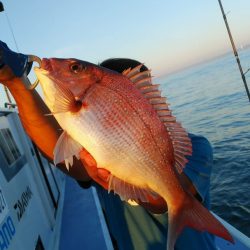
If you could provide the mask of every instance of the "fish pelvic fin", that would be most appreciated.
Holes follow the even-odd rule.
[[[167,250],[174,250],[175,243],[178,236],[186,226],[187,226],[202,232],[206,231],[210,233],[218,236],[234,244],[234,240],[226,228],[199,202],[191,195],[187,193],[187,196],[185,196],[185,199],[181,206],[177,207],[173,207],[169,206],[168,209],[168,229],[167,246]]]
[[[70,166],[74,165],[73,164],[73,156],[76,156],[77,159],[80,159],[79,153],[83,148],[82,146],[68,135],[66,131],[64,131],[60,136],[58,140],[54,149],[54,163],[55,165],[59,163],[64,161],[67,169],[69,171]]]
[[[176,117],[172,115],[172,113],[167,102],[167,98],[161,96],[161,92],[159,89],[160,84],[153,84],[151,75],[149,70],[140,72],[140,70],[143,65],[142,63],[134,68],[125,70],[122,74],[129,78],[129,79],[149,102],[157,113],[160,120],[164,125],[172,143],[174,153],[175,165],[176,170],[180,173],[182,172],[188,160],[186,156],[192,155],[192,144],[187,132],[180,123],[176,121]]]

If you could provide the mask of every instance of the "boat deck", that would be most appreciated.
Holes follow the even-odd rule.
[[[61,232],[59,248],[60,250],[79,249],[83,249],[87,250],[93,249],[112,250],[113,248],[106,224],[99,201],[97,197],[95,188],[83,189],[78,185],[76,181],[69,177],[66,177],[65,190],[64,202],[62,218]]]
[[[59,245],[59,250],[77,249],[94,250],[92,249],[114,250],[110,237],[100,204],[95,188],[83,189],[78,185],[76,181],[69,177],[66,177],[64,200],[62,219],[60,240]],[[249,244],[246,244],[249,238],[242,234],[236,229],[234,228],[217,216],[227,226],[229,225],[229,231],[234,235],[235,243],[234,245],[220,238],[216,237],[216,243],[219,250],[249,250]],[[240,237],[244,237],[241,242]]]
[[[250,248],[245,245],[237,239],[235,239],[235,244],[232,244],[218,237],[216,237],[216,241],[217,249],[220,250],[249,250]]]

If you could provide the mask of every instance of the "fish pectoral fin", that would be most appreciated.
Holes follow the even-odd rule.
[[[150,196],[154,198],[156,198],[157,194],[153,193],[151,190],[134,186],[135,185],[130,184],[125,181],[118,178],[112,175],[110,175],[109,180],[109,186],[108,191],[114,191],[114,193],[119,195],[120,196],[122,200],[128,201],[130,200],[134,201],[138,203],[140,201],[145,202],[149,202],[148,198],[146,197]]]
[[[80,158],[79,155],[80,151],[84,148],[80,144],[69,136],[65,130],[60,136],[58,140],[54,149],[54,163],[55,165],[61,162],[65,161],[65,165],[69,171],[69,167],[73,165],[73,156],[76,156],[78,160]]]
[[[81,108],[82,107],[82,103],[80,100],[76,100],[75,96],[73,94],[70,89],[64,86],[61,82],[57,81],[55,85],[56,91],[54,105],[52,109],[52,114],[63,113],[67,112],[69,111],[74,113],[78,112]]]

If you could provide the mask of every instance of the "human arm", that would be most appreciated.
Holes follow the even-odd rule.
[[[29,90],[26,86],[30,84],[26,75],[28,72],[27,68],[31,66],[28,61],[28,56],[11,51],[6,44],[0,41],[0,82],[7,87],[13,96],[16,102],[20,119],[24,128],[28,135],[40,150],[45,157],[51,162],[53,162],[53,151],[56,143],[62,131],[54,116],[47,116],[45,115],[51,113],[40,96],[35,90]],[[57,167],[64,172],[77,180],[85,181],[89,181],[90,177],[80,161],[75,159],[73,167],[68,171],[63,163],[58,164]]]
[[[35,90],[32,91],[26,88],[27,83],[28,79],[25,75],[21,77],[16,77],[12,71],[11,68],[6,65],[0,69],[0,82],[4,84],[9,90],[13,96],[16,102],[18,108],[19,114],[20,119],[24,128],[26,132],[30,138],[49,161],[53,163],[53,151],[56,143],[62,131],[60,127],[57,122],[53,116],[47,116],[45,115],[51,113],[40,96]],[[78,180],[85,181],[89,181],[90,178],[85,169],[82,165],[81,161],[75,159],[73,167],[68,170],[62,162],[56,166],[65,173]]]

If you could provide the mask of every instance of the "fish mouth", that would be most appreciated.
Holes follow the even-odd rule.
[[[30,85],[28,88],[28,89],[33,90],[36,88],[40,81],[40,83],[42,83],[41,80],[42,79],[50,78],[50,74],[53,70],[53,68],[50,59],[44,58],[43,58],[39,67],[34,67],[34,71],[37,77],[37,79],[34,84]]]
[[[46,76],[50,78],[50,73],[52,73],[54,68],[53,69],[52,63],[52,59],[42,58],[44,59],[40,60],[39,67],[34,67],[34,70],[37,77],[37,79],[34,84],[30,85],[27,89],[34,90],[39,83],[40,82],[40,78],[42,78],[42,76]]]
[[[44,58],[43,57],[41,65],[41,69],[42,69],[48,72],[49,73],[50,71],[51,73],[53,69],[50,59]]]
[[[35,67],[34,70],[37,76],[42,74],[44,75],[48,75],[53,72],[53,69],[52,64],[50,59],[44,58],[41,60],[41,64],[40,67]]]

